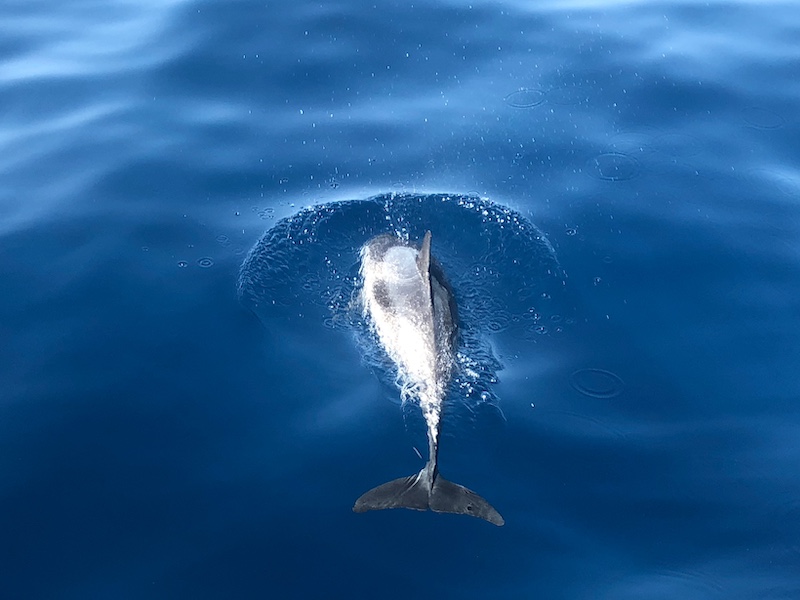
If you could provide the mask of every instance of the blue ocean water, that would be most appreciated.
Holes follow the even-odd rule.
[[[623,599],[787,599],[800,597],[800,389],[796,367],[800,337],[800,81],[797,68],[800,10],[793,2],[358,2],[10,1],[0,7],[0,458],[0,597],[5,599],[409,597]],[[354,515],[352,502],[370,487],[420,469],[425,432],[399,401],[385,366],[342,304],[357,282],[356,246],[379,225],[348,209],[393,202],[392,219],[433,198],[420,221],[396,226],[413,236],[428,226],[462,301],[477,390],[456,389],[445,416],[440,464],[447,477],[484,495],[506,518],[502,528],[462,516],[396,510]],[[268,311],[253,306],[241,292],[240,269],[269,229],[327,211],[344,217],[298,253],[265,258],[252,276],[283,300]],[[529,286],[540,284],[544,266],[515,241],[513,226],[483,219],[464,203],[515,216],[545,236],[566,283],[542,308]],[[332,256],[342,281],[311,259]]]

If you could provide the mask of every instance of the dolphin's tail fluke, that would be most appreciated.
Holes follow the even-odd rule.
[[[495,525],[500,526],[504,525],[504,519],[486,500],[474,492],[465,487],[449,481],[438,475],[434,481],[429,501],[429,507],[436,512],[465,514],[481,518]]]
[[[417,510],[425,510],[430,509],[436,512],[464,514],[480,518],[498,526],[504,525],[504,519],[487,501],[469,489],[446,480],[437,474],[430,478],[427,466],[419,474],[394,480],[369,490],[358,499],[352,509],[356,512],[394,508],[407,508]]]

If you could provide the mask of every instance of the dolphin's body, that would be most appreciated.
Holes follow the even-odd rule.
[[[470,515],[484,519],[498,526],[504,524],[503,518],[487,501],[467,488],[445,480],[439,473],[437,464],[441,409],[453,368],[457,330],[457,313],[451,291],[440,268],[430,257],[431,233],[427,232],[420,248],[413,247],[394,235],[384,234],[371,239],[361,250],[362,300],[364,314],[370,321],[382,346],[397,366],[403,396],[417,399],[427,424],[429,458],[424,468],[417,474],[385,483],[363,494],[352,507],[355,512],[399,507]]]

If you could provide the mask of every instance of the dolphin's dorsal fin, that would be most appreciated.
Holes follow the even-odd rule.
[[[432,340],[435,344],[435,329],[433,326],[435,309],[434,308],[430,268],[431,264],[431,233],[428,229],[425,234],[417,258],[417,265],[424,291],[424,304],[420,308],[426,315],[431,327],[430,333],[433,337]]]
[[[420,250],[417,257],[417,264],[420,274],[424,280],[429,281],[430,275],[431,249],[431,233],[429,229],[425,234]]]

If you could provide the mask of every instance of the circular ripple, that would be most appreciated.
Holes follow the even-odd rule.
[[[646,131],[629,131],[617,133],[610,139],[606,149],[609,152],[640,156],[654,151],[654,140],[663,133],[655,129]]]
[[[587,396],[595,398],[608,399],[618,396],[622,391],[624,387],[624,383],[621,378],[612,372],[596,368],[579,369],[570,375],[570,384],[576,391]]]
[[[203,268],[209,268],[213,266],[214,265],[214,261],[212,258],[208,257],[203,257],[197,260],[198,267],[199,266]]]
[[[487,321],[487,327],[490,332],[494,333],[498,333],[508,328],[511,322],[511,316],[508,312],[501,310],[496,310]]]
[[[543,103],[545,99],[544,91],[536,89],[522,88],[506,96],[504,100],[510,106],[516,108],[531,108],[539,105]]]
[[[758,107],[747,107],[742,112],[742,117],[744,121],[748,126],[759,129],[771,130],[781,128],[785,123],[785,119],[779,114],[764,108]]]
[[[623,181],[632,179],[638,175],[639,169],[639,163],[635,158],[627,154],[619,152],[605,152],[591,159],[588,164],[588,171],[591,176],[606,181]]]

